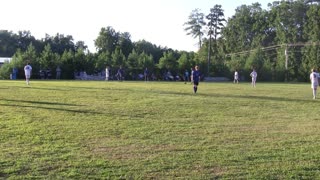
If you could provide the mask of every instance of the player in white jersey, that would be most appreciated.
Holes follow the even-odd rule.
[[[108,81],[109,79],[109,67],[107,66],[105,70],[106,72],[105,71],[106,75],[105,73],[106,77],[105,80]]]
[[[319,85],[319,80],[318,82],[319,75],[316,71],[316,69],[312,69],[312,71],[310,75],[311,87],[313,91],[313,99],[316,99],[317,92],[317,88]]]
[[[234,83],[239,83],[239,75],[237,70],[235,70],[234,77]]]
[[[32,69],[32,68],[29,64],[28,62],[27,64],[24,68],[25,76],[26,80],[26,84],[29,85],[30,83],[30,81],[29,83],[31,75]]]
[[[255,87],[256,87],[257,71],[256,73],[255,69],[254,68],[250,75],[252,78],[252,86]]]

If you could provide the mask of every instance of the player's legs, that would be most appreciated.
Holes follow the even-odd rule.
[[[29,85],[30,83],[29,84],[30,79],[30,75],[25,75],[26,80],[26,84]]]
[[[256,78],[252,78],[252,86],[255,87],[256,87]]]
[[[197,89],[199,89],[197,87],[199,83],[200,82],[196,82],[195,80],[194,85],[193,90],[194,88],[194,93],[197,93]]]
[[[316,99],[317,91],[317,87],[314,87],[313,90],[313,99]]]

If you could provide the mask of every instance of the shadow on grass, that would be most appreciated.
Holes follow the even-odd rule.
[[[38,87],[28,86],[26,87],[19,87],[22,88],[29,89],[33,90],[34,89],[39,90],[43,90],[58,91],[71,91],[67,89],[53,88],[42,87],[40,88]]]
[[[307,102],[316,103],[316,101],[314,101],[311,97],[309,100],[305,99],[294,99],[282,97],[276,97],[260,96],[248,95],[244,96],[240,95],[230,95],[230,97],[239,98],[253,99],[260,100],[264,100],[279,101],[296,102]]]
[[[2,99],[4,98],[0,99],[0,101],[16,102],[23,103],[39,104],[46,105],[57,105],[72,106],[83,106],[85,105],[72,104],[64,103],[52,102],[36,101],[21,100],[7,99]]]
[[[87,87],[75,87],[69,86],[57,88],[40,87],[26,86],[28,87],[21,87],[19,88],[23,88],[31,90],[35,90],[50,91],[56,91],[69,92],[73,93],[71,92],[89,92],[97,90],[114,90],[111,88],[103,88]]]
[[[297,99],[282,97],[263,96],[249,95],[224,95],[224,97],[237,98],[247,99],[260,100],[277,101],[293,102],[297,102],[312,103],[317,103],[316,101],[311,98],[309,99]],[[221,96],[221,94],[209,94],[215,96]]]
[[[241,95],[227,94],[207,93],[202,93],[200,88],[197,94],[194,94],[192,89],[190,87],[190,93],[185,92],[181,92],[166,90],[161,90],[153,89],[149,91],[147,91],[144,89],[135,89],[115,88],[101,87],[97,88],[95,87],[89,87],[77,86],[79,87],[71,86],[67,86],[68,89],[64,89],[44,88],[37,88],[31,87],[32,89],[49,90],[51,90],[70,91],[70,89],[76,89],[97,90],[111,90],[117,92],[129,92],[127,93],[140,91],[146,93],[164,95],[175,95],[191,97],[197,96],[204,97],[212,97],[233,98],[248,99],[257,100],[278,101],[295,102],[314,103],[318,103],[317,100],[309,99],[298,99],[283,97],[278,97],[266,96],[260,95],[262,96],[252,95]],[[28,87],[23,87],[26,88],[30,88]]]
[[[188,93],[184,92],[163,91],[156,90],[152,92],[155,92],[159,94],[174,95],[181,95],[191,97],[199,97],[197,96],[204,97],[208,97],[215,98],[213,97],[230,98],[235,98],[246,99],[259,100],[278,101],[295,102],[314,103],[318,103],[317,100],[309,99],[297,99],[282,97],[275,97],[265,96],[247,95],[236,95],[226,94],[208,93],[201,93],[201,91],[200,91],[196,94],[195,94],[192,92]]]
[[[317,103],[317,100],[313,100],[312,98],[308,99],[298,99],[283,97],[278,97],[266,96],[260,95],[262,96],[250,95],[241,95],[227,94],[207,93],[202,93],[200,88],[197,94],[194,94],[192,88],[190,88],[190,93],[184,92],[179,92],[167,90],[159,90],[153,89],[150,91],[148,91],[141,89],[141,92],[144,92],[152,94],[169,95],[175,95],[192,97],[196,96],[205,97],[211,97],[234,98],[246,99],[259,100],[278,101],[295,102],[316,103]],[[132,90],[134,89],[108,88],[104,87],[100,88],[88,87],[68,87],[70,88],[93,89],[106,90],[110,90],[118,92],[126,92],[130,93],[131,92],[136,92],[140,90],[136,89]]]
[[[44,107],[39,106],[35,106],[21,105],[5,104],[0,104],[0,106],[14,107],[29,108],[43,109],[50,110],[62,111],[76,113],[80,113],[97,114],[103,114],[99,112],[97,112],[86,110],[76,110],[61,108]]]

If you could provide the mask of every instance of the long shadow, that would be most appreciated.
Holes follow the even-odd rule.
[[[21,105],[5,104],[0,104],[0,106],[15,107],[30,108],[43,109],[50,110],[63,111],[67,112],[80,113],[97,114],[103,114],[103,113],[91,111],[85,110],[75,110],[69,109],[55,108],[47,107],[35,106]]]
[[[19,87],[22,88],[31,89],[44,90],[59,91],[71,91],[67,89],[53,88],[41,87],[41,88],[30,86],[32,87],[29,86],[27,87]]]
[[[41,90],[56,91],[71,92],[75,89],[78,92],[88,92],[94,90],[113,90],[113,88],[103,88],[87,87],[75,87],[69,86],[57,88],[40,87],[36,87],[30,86],[32,87],[19,87],[22,88],[34,90]],[[84,90],[88,90],[86,91],[80,91],[80,89]]]
[[[22,100],[6,99],[2,99],[4,98],[0,99],[0,101],[16,102],[23,103],[39,104],[46,105],[56,105],[71,106],[85,106],[83,105],[74,104],[62,103],[52,102],[36,101]]]
[[[180,95],[194,97],[192,96],[209,97],[217,97],[236,98],[249,99],[262,100],[279,101],[296,102],[300,102],[317,103],[317,101],[310,99],[311,100],[303,99],[294,99],[282,97],[275,97],[248,95],[235,95],[231,94],[225,95],[227,94],[207,93],[201,93],[201,88],[199,91],[196,95],[192,93],[194,92],[190,89],[190,93],[164,90],[163,91],[154,89],[149,93],[154,93],[172,95]],[[80,86],[76,87],[72,86],[67,86],[66,88],[70,89],[74,89],[99,90],[110,90],[120,92],[118,91],[131,92],[135,92],[140,90],[134,89],[136,90],[130,89],[112,88],[102,87],[98,88],[94,87],[86,87]],[[58,89],[42,88],[37,88],[40,89],[56,90]],[[60,89],[58,90],[65,91],[70,91],[68,90]],[[29,87],[24,87],[27,88]]]
[[[282,97],[276,97],[264,96],[248,95],[228,95],[224,97],[238,98],[247,99],[263,100],[278,101],[295,102],[313,103],[317,103],[317,102],[311,99],[310,100],[308,99],[297,99]],[[212,95],[221,96],[221,94],[209,94]]]
[[[174,95],[180,95],[192,97],[196,96],[205,97],[214,97],[233,98],[249,99],[262,100],[278,101],[297,102],[303,102],[314,103],[318,103],[317,101],[310,99],[311,100],[303,99],[294,99],[282,97],[273,97],[263,96],[245,95],[235,95],[227,94],[229,95],[224,94],[210,93],[201,93],[201,91],[196,94],[190,91],[190,93],[180,92],[171,91],[167,91],[153,90],[155,91],[151,91],[161,94]]]
[[[194,97],[194,96],[211,97],[217,97],[234,98],[251,99],[260,100],[279,101],[296,102],[300,102],[317,103],[317,102],[311,99],[296,99],[281,97],[260,96],[250,95],[239,95],[227,94],[207,93],[201,93],[201,90],[196,94],[193,93],[191,88],[190,90],[190,93],[182,92],[171,91],[165,90],[160,90],[154,89],[151,91],[149,91],[150,94],[154,93],[168,95],[178,95]],[[120,91],[134,92],[139,91],[139,90],[135,89],[136,90],[130,89],[110,88],[104,88],[106,87],[101,88],[87,87],[71,87],[73,88],[77,88],[94,89],[111,90],[119,92]],[[145,91],[143,90],[141,90],[141,91]]]

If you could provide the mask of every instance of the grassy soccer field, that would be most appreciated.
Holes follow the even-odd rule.
[[[26,179],[181,179],[320,179],[320,117],[319,112],[320,100],[312,100],[312,92],[309,84],[257,83],[257,88],[252,88],[249,83],[200,83],[198,94],[193,94],[192,85],[179,82],[148,82],[56,81],[31,81],[31,86],[27,86],[24,81],[0,81],[0,178]]]

